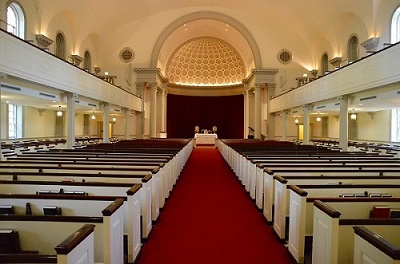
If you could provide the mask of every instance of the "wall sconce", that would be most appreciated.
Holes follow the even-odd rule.
[[[297,125],[299,121],[297,117],[296,116],[294,123],[295,121],[296,126]]]
[[[100,73],[101,69],[101,67],[97,66],[95,66],[94,69],[96,75],[98,75]]]
[[[353,111],[351,115],[350,116],[351,120],[356,120],[357,118],[357,116],[354,112],[354,108]]]
[[[95,113],[94,115],[94,111],[93,110],[91,117],[92,120],[95,120],[96,118]]]
[[[58,109],[57,114],[56,112],[57,116],[57,117],[61,117],[63,114],[63,112],[61,110],[61,106],[59,106]]]
[[[71,55],[70,57],[72,61],[72,64],[75,66],[79,66],[83,60],[83,58],[78,55]]]
[[[335,57],[328,62],[333,65],[335,68],[339,67],[342,60],[342,57]]]
[[[321,117],[318,115],[316,119],[317,122],[320,122],[321,121]]]
[[[112,118],[113,123],[115,123],[117,120],[115,116]]]
[[[315,78],[316,78],[318,71],[317,69],[314,69],[310,71],[310,74]]]
[[[49,45],[51,45],[53,43],[53,39],[52,41],[51,39],[47,37],[42,34],[36,34],[35,37],[37,41],[38,47],[42,49],[47,49]]]
[[[378,37],[371,37],[371,38],[367,40],[360,44],[360,45],[368,51],[375,51],[378,44],[380,38]]]

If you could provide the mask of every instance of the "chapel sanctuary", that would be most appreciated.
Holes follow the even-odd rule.
[[[0,0],[0,263],[117,264],[354,264],[399,264],[400,258],[400,0],[200,0],[194,1],[172,0]]]

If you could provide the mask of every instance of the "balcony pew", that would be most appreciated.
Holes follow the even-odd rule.
[[[289,215],[289,227],[285,230],[288,231],[288,250],[295,260],[299,263],[304,263],[305,248],[309,248],[306,244],[312,244],[313,211],[314,207],[313,201],[318,200],[322,200],[325,198],[339,198],[341,196],[350,196],[351,193],[356,196],[366,195],[365,199],[369,199],[370,196],[375,197],[379,195],[387,196],[400,197],[400,185],[390,184],[385,185],[381,184],[354,184],[331,185],[289,185],[288,188],[290,190]],[[307,250],[309,255],[311,250]]]
[[[354,248],[354,255],[353,264],[361,264],[367,261],[371,263],[392,264],[396,264],[400,263],[400,243],[398,234],[400,233],[400,225],[393,225],[389,226],[387,225],[381,230],[374,232],[367,228],[363,226],[355,226],[353,227],[355,235]]]
[[[37,250],[43,254],[52,254],[55,246],[84,224],[92,224],[96,226],[94,229],[94,259],[96,263],[120,264],[124,263],[123,252],[123,207],[124,203],[122,199],[117,199],[104,209],[101,217],[75,216],[43,215],[0,215],[0,229],[10,229],[18,231],[20,237],[21,247],[28,250],[32,249]]]
[[[46,207],[58,207],[64,216],[101,216],[101,211],[117,198],[124,200],[123,221],[123,231],[127,236],[128,246],[127,244],[129,262],[133,262],[139,253],[141,247],[140,206],[140,191],[141,185],[135,185],[128,190],[124,196],[86,195],[67,194],[72,192],[63,191],[57,193],[53,191],[47,193],[42,190],[36,191],[36,194],[0,194],[0,205],[6,205],[13,206],[15,215],[22,215],[27,213],[26,210],[27,203],[29,203],[29,213],[33,215],[42,215]]]
[[[352,264],[354,259],[354,238],[353,226],[363,226],[375,232],[379,230],[383,230],[392,226],[400,224],[400,218],[370,218],[370,211],[374,205],[384,205],[393,208],[400,208],[400,198],[387,198],[387,200],[382,198],[372,202],[368,201],[364,198],[353,198],[352,201],[340,201],[330,202],[326,200],[322,201],[314,201],[313,239],[312,259],[312,263],[341,264]]]

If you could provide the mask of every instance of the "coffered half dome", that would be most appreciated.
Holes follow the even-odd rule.
[[[175,50],[168,63],[166,72],[169,82],[177,85],[194,86],[227,86],[240,84],[245,77],[245,70],[243,62],[239,54],[231,45],[220,39],[212,37],[200,37],[188,41],[184,44]]]

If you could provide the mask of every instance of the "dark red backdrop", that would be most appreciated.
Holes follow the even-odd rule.
[[[210,97],[190,96],[184,96],[168,94],[167,101],[167,134],[169,138],[190,138],[194,136],[194,128],[197,124],[201,129],[207,129],[211,130],[214,125],[218,129],[217,133],[219,138],[244,138],[244,102],[243,95]]]

